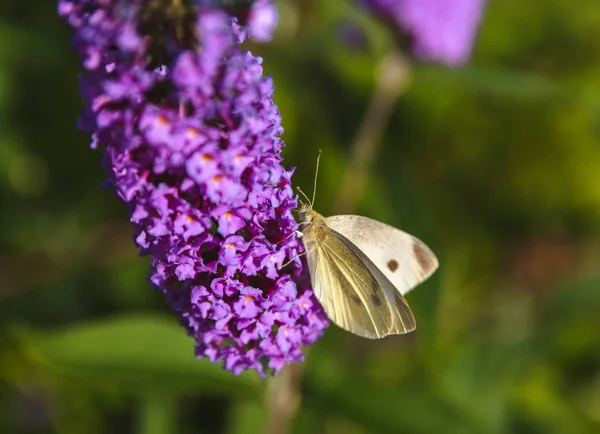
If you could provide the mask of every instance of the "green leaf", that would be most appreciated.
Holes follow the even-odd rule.
[[[49,332],[23,332],[25,339],[60,375],[78,381],[87,383],[92,387],[116,386],[120,389],[135,391],[159,390],[175,393],[210,389],[212,393],[251,397],[256,396],[261,390],[261,381],[257,374],[249,372],[237,377],[206,359],[198,360],[193,355],[194,342],[174,320],[152,315],[131,315],[73,326]]]
[[[446,432],[457,433],[487,433],[494,432],[478,424],[466,414],[462,414],[450,404],[439,397],[438,393],[421,378],[406,382],[398,387],[375,387],[371,384],[354,381],[347,383],[347,388],[332,388],[325,384],[306,380],[304,387],[304,404],[312,410],[321,413],[324,417],[341,416],[369,428],[369,432],[386,433],[409,432],[414,434]]]
[[[140,434],[166,434],[171,433],[176,425],[176,401],[172,395],[166,395],[162,393],[155,392],[144,395],[140,400],[139,415],[137,431]]]
[[[235,434],[256,433],[263,432],[266,424],[267,414],[266,416],[265,408],[262,404],[255,401],[241,400],[232,406],[228,419],[227,426],[225,430],[225,434]]]

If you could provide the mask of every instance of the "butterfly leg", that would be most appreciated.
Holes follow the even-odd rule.
[[[297,238],[302,238],[303,234],[301,231],[295,231],[293,232],[283,239],[284,240],[279,241],[279,243],[282,243],[287,240],[294,236],[299,237]]]
[[[294,257],[281,266],[281,268],[283,268],[291,263],[297,259],[307,254],[308,252],[308,250],[305,250],[305,251]]]

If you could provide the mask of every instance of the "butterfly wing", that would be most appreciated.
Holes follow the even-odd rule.
[[[407,233],[393,227],[369,218],[355,215],[341,215],[325,218],[331,229],[337,231],[364,253],[396,288],[403,295],[428,278],[438,268],[438,260],[431,250],[423,242]]]
[[[402,334],[413,330],[416,326],[414,317],[403,297],[396,291],[391,283],[361,251],[342,235],[324,225],[315,224],[304,230],[304,238],[313,289],[329,318],[340,327],[358,335],[368,338],[379,338],[392,334]]]

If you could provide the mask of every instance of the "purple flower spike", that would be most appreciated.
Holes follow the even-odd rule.
[[[414,53],[423,60],[440,62],[450,66],[457,66],[467,61],[470,56],[477,29],[486,1],[482,0],[361,0],[369,7],[386,20],[391,20],[412,38]]]
[[[262,74],[261,59],[241,50],[238,44],[244,32],[228,14],[204,8],[196,12],[196,26],[190,34],[199,35],[198,42],[186,45],[174,36],[154,37],[147,21],[140,25],[138,17],[148,17],[147,2],[127,0],[60,0],[59,12],[76,31],[74,41],[87,71],[80,83],[87,106],[78,124],[92,134],[92,145],[103,148],[105,168],[118,196],[127,204],[135,229],[134,237],[143,254],[152,255],[151,282],[161,291],[180,318],[180,322],[196,340],[196,355],[221,364],[236,375],[247,369],[257,370],[262,376],[277,371],[286,364],[304,359],[300,347],[314,343],[329,323],[309,287],[309,280],[297,257],[304,249],[294,233],[299,228],[290,211],[298,206],[290,182],[292,172],[282,167],[281,117],[273,100],[273,82]],[[139,34],[140,27],[150,33]]]

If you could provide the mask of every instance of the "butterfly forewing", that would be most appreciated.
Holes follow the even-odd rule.
[[[406,293],[429,277],[438,268],[438,260],[431,250],[421,241],[407,233],[393,227],[369,218],[355,215],[340,215],[326,218],[327,223],[331,229],[339,233],[347,239],[372,261],[375,265],[402,294]]]
[[[416,328],[416,322],[414,316],[405,299],[395,286],[389,280],[367,255],[360,250],[360,249],[344,236],[328,226],[328,230],[333,233],[349,248],[353,251],[375,279],[379,287],[385,296],[385,300],[390,306],[392,323],[387,334],[401,334],[410,332]],[[378,301],[374,296],[372,300],[376,305]]]
[[[320,222],[308,225],[304,231],[304,239],[314,292],[330,319],[339,326],[355,334],[369,338],[379,338],[391,334],[407,333],[415,328],[415,320],[405,301],[385,276],[361,251],[342,235]]]

